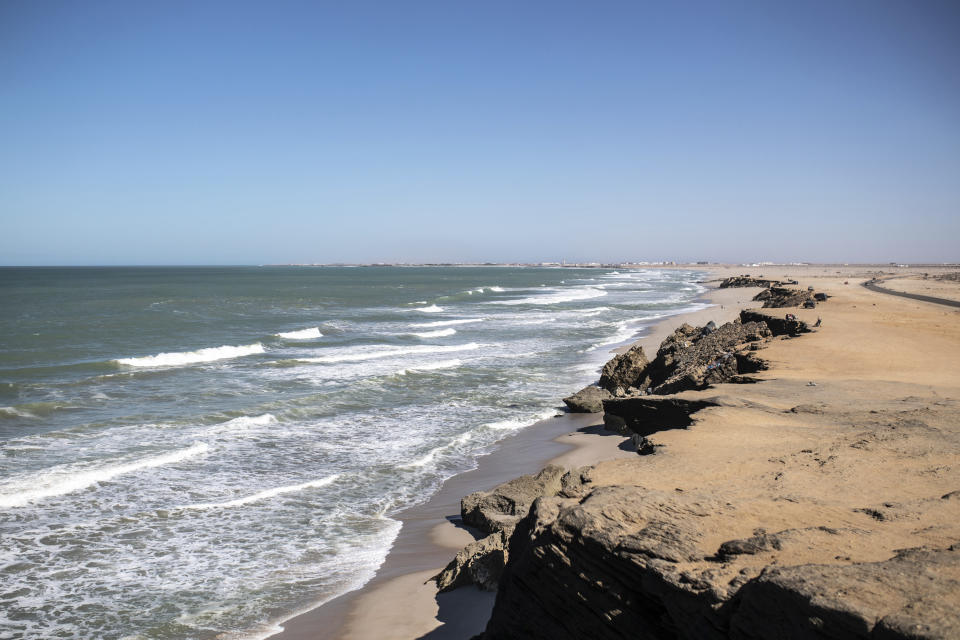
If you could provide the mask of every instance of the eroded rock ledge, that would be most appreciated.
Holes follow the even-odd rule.
[[[653,457],[610,461],[566,472],[554,467],[463,499],[462,513],[491,534],[463,551],[438,579],[442,587],[472,582],[497,591],[496,605],[482,640],[591,638],[786,639],[960,639],[960,488],[954,468],[960,456],[960,430],[956,426],[957,402],[921,385],[845,378],[810,387],[805,380],[785,379],[710,393],[702,390],[767,366],[755,355],[774,336],[798,336],[810,330],[802,321],[749,310],[737,321],[719,328],[682,327],[665,341],[651,362],[639,348],[612,359],[588,400],[605,408],[605,424],[653,450],[648,434],[670,443]],[[700,410],[711,420],[698,421]]]
[[[725,382],[750,382],[744,375],[766,369],[766,364],[756,353],[763,341],[776,334],[769,327],[769,322],[778,322],[773,316],[759,314],[716,327],[712,322],[703,327],[695,327],[684,323],[662,342],[654,359],[650,362],[641,346],[636,346],[610,360],[603,368],[599,382],[563,399],[572,412],[598,412],[604,409],[606,401],[615,398],[671,394],[686,390],[699,389]]]
[[[712,556],[703,552],[709,519],[719,514],[735,519],[738,508],[716,500],[631,486],[600,487],[579,498],[540,498],[511,540],[512,559],[502,577],[494,612],[482,639],[493,640],[512,638],[697,638],[790,639],[813,638],[960,638],[960,619],[956,607],[960,586],[960,547],[906,550],[887,561],[838,565],[809,564],[760,568],[737,559],[791,547],[801,548],[824,544],[817,538],[834,538],[833,544],[867,532],[845,532],[823,527],[786,531],[773,535],[761,532],[749,539],[724,542]]]

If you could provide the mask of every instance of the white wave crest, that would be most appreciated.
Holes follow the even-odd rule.
[[[549,418],[555,415],[556,411],[552,409],[543,411],[532,417],[517,418],[483,424],[486,427],[495,430],[514,430],[531,425],[542,420]]]
[[[409,373],[413,373],[461,367],[463,361],[456,359],[433,362],[402,369],[396,372],[395,375],[406,375]]]
[[[452,328],[448,328],[446,329],[441,329],[433,331],[415,333],[410,334],[420,338],[434,338],[450,336],[456,334],[456,330]]]
[[[19,410],[14,407],[6,406],[4,407],[0,407],[0,416],[7,417],[35,418],[38,417],[29,412]]]
[[[633,319],[619,322],[615,325],[616,329],[615,333],[607,339],[593,345],[585,351],[591,351],[601,347],[608,346],[628,341],[632,338],[643,328],[642,324],[647,319]]]
[[[539,318],[541,319],[519,320],[514,322],[513,325],[537,325],[544,324],[556,321],[556,318]]]
[[[200,510],[219,508],[229,508],[248,504],[264,500],[275,496],[294,492],[298,492],[310,488],[319,488],[330,484],[334,482],[340,477],[338,473],[321,479],[300,484],[278,487],[233,500],[219,503],[212,503],[185,505],[179,508],[185,509]]]
[[[481,294],[486,291],[495,292],[502,292],[505,290],[501,287],[497,286],[486,286],[484,287],[480,287],[466,291],[467,295],[472,295],[475,293]]]
[[[478,349],[481,345],[474,343],[467,343],[458,345],[440,346],[429,345],[401,347],[390,346],[386,347],[362,347],[338,351],[335,355],[324,356],[313,358],[298,358],[297,361],[316,363],[331,363],[360,361],[400,356],[465,351]]]
[[[437,454],[446,448],[446,446],[441,446],[433,449],[420,458],[412,462],[402,466],[408,468],[417,468],[425,466],[434,460]]]
[[[462,319],[438,321],[423,323],[417,323],[408,325],[415,328],[424,328],[459,325],[475,323],[486,321],[484,318],[474,318],[472,319]]]
[[[194,351],[184,352],[166,352],[151,356],[115,359],[115,362],[124,365],[136,367],[150,367],[179,366],[240,357],[265,352],[261,343],[248,344],[250,345],[231,346],[227,345],[218,347],[205,348]]]
[[[250,428],[264,426],[278,422],[277,418],[273,414],[268,413],[257,416],[243,416],[236,418],[214,425],[204,432],[211,435],[229,432],[239,431]]]
[[[176,463],[191,457],[205,453],[209,448],[207,444],[197,441],[190,447],[168,453],[136,460],[123,464],[99,466],[83,465],[65,465],[37,473],[32,473],[0,484],[0,507],[8,508],[19,507],[40,499],[72,493],[119,476],[143,469]]]
[[[243,416],[229,420],[222,425],[225,426],[244,427],[247,426],[263,426],[277,422],[277,418],[273,414],[267,413],[256,416]]]
[[[287,332],[282,332],[275,334],[280,338],[292,340],[303,340],[322,337],[323,334],[320,332],[318,327],[304,329]]]
[[[593,308],[573,310],[576,313],[578,313],[588,317],[600,314],[611,310],[611,307],[602,306]]]
[[[490,304],[511,305],[549,305],[584,300],[604,296],[608,293],[601,289],[589,287],[584,288],[556,291],[555,293],[508,300],[501,300],[491,301]]]
[[[439,313],[444,311],[444,309],[434,304],[425,307],[421,307],[406,309],[403,311],[414,311],[426,313]]]

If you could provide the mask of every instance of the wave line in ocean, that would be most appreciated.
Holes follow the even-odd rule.
[[[318,327],[313,327],[300,330],[296,330],[287,332],[280,332],[275,335],[281,338],[291,340],[303,340],[322,337],[323,334],[320,332]]]
[[[241,498],[219,503],[206,503],[187,505],[179,507],[183,509],[200,510],[219,508],[229,508],[248,504],[261,501],[279,495],[289,493],[302,491],[309,488],[317,488],[329,485],[339,479],[340,474],[335,474],[321,479],[295,485],[283,486],[263,491]]]
[[[98,483],[108,481],[118,476],[143,469],[176,463],[207,452],[210,448],[206,443],[196,442],[190,447],[164,454],[140,459],[124,464],[88,468],[75,465],[66,465],[35,473],[31,473],[0,485],[0,507],[9,508],[20,507],[40,499],[68,494],[85,489]]]
[[[516,299],[491,301],[489,304],[505,305],[551,305],[590,299],[607,295],[606,291],[601,289],[586,287],[587,288],[559,291],[551,294],[539,295]]]
[[[465,343],[467,344],[440,346],[429,345],[402,347],[381,347],[373,349],[367,348],[350,349],[334,355],[311,358],[296,358],[300,362],[323,363],[330,363],[360,361],[407,355],[413,355],[476,350],[481,346],[476,343]]]
[[[484,322],[486,318],[470,318],[466,319],[445,320],[423,323],[415,323],[408,326],[415,328],[424,328],[450,326]]]
[[[150,367],[179,366],[240,357],[250,355],[264,353],[264,349],[261,343],[235,346],[226,345],[217,347],[204,348],[193,351],[183,352],[165,352],[150,356],[116,359],[115,362],[124,365],[136,367]]]
[[[416,332],[409,334],[421,338],[434,338],[451,336],[457,333],[455,329],[451,328],[446,328],[433,331],[421,332]]]

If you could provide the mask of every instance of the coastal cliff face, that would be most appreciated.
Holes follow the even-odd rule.
[[[953,469],[960,451],[955,402],[907,393],[866,410],[834,405],[830,400],[864,391],[860,384],[831,390],[818,403],[782,408],[775,398],[799,392],[799,383],[777,382],[760,395],[761,385],[750,385],[751,398],[720,397],[694,414],[692,430],[658,431],[663,450],[643,459],[605,462],[577,471],[582,482],[557,496],[539,498],[510,541],[510,556],[485,638],[811,638],[955,638],[960,630],[960,546],[960,490],[945,491],[958,483]],[[751,413],[758,428],[777,424],[777,435],[759,433],[738,453],[721,444],[724,437],[740,440]],[[699,446],[713,451],[720,460],[682,470]],[[710,415],[719,428],[695,436],[699,421]]]
[[[830,319],[831,330],[797,340],[770,340],[770,333],[787,336],[809,331],[805,323],[754,312],[744,313],[743,324],[772,321],[763,339],[770,370],[761,373],[762,384],[692,388],[678,395],[614,398],[601,401],[622,432],[642,435],[655,455],[601,463],[570,472],[556,494],[539,497],[508,539],[509,559],[501,577],[494,612],[482,637],[488,640],[515,638],[832,638],[960,638],[960,409],[958,372],[949,365],[957,354],[958,331],[933,322],[905,319],[903,310],[874,312],[867,333],[860,312],[844,315],[842,309]],[[683,327],[662,346],[657,358],[666,363],[672,347],[703,335]],[[874,342],[905,345],[895,353],[878,353]],[[639,373],[649,377],[656,360]],[[921,339],[904,331],[927,332]]]

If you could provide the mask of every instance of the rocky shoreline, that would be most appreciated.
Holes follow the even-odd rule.
[[[873,384],[856,378],[856,370],[875,354],[850,352],[848,331],[857,329],[842,313],[857,308],[849,300],[825,336],[794,314],[744,310],[734,322],[694,327],[684,323],[665,339],[652,360],[637,346],[609,361],[598,382],[563,400],[572,411],[602,412],[605,427],[631,437],[640,456],[568,470],[554,465],[462,499],[462,520],[487,535],[464,548],[436,578],[441,592],[472,584],[498,593],[483,639],[508,638],[955,638],[960,636],[960,483],[956,466],[960,443],[954,387],[937,389],[901,374]],[[740,277],[720,286],[765,286],[755,300],[777,309],[814,301],[812,289],[784,290],[778,282]],[[827,384],[792,377],[799,351],[819,351],[817,377],[829,377]]]

